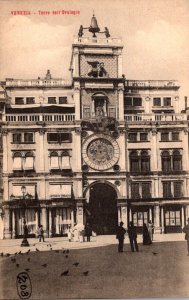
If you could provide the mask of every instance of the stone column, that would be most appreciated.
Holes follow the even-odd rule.
[[[92,103],[91,112],[91,116],[94,117],[95,117],[95,110],[94,99],[92,99]]]
[[[151,113],[150,104],[151,97],[150,99],[150,97],[146,97],[145,100],[145,113],[147,113],[147,114]]]
[[[156,205],[155,208],[155,219],[154,220],[155,232],[160,233],[160,209],[159,205]]]
[[[123,222],[122,218],[122,215],[121,208],[122,207],[118,206],[118,223],[119,225],[122,220]]]
[[[122,55],[122,51],[120,48],[118,51],[118,77],[122,77],[123,72],[122,67],[123,69]]]
[[[39,220],[38,213],[39,213],[37,209],[35,212],[36,226],[36,235],[38,230],[39,225],[38,220]]]
[[[189,171],[189,140],[188,142],[189,136],[189,128],[185,128],[184,131],[185,132],[181,132],[179,133],[183,136],[180,137],[183,143],[183,150],[182,165],[183,171]]]
[[[127,227],[128,225],[127,211],[127,207],[125,206],[121,207],[121,209],[122,221],[124,222],[124,226]]]
[[[157,147],[157,132],[156,128],[152,128],[152,134],[151,145],[151,149],[153,149],[152,153],[151,154],[151,171],[158,171],[158,162]]]
[[[118,102],[119,108],[118,112],[119,110],[118,120],[120,121],[124,121],[124,92],[123,94],[124,89],[123,84],[119,84],[118,89]]]
[[[50,207],[49,208],[49,237],[52,237],[53,235],[52,221],[52,211]]]
[[[16,222],[16,218],[15,211],[13,208],[12,213],[12,238],[15,238],[16,236],[16,227],[15,229]]]
[[[149,207],[149,220],[153,221],[152,220],[152,207]]]
[[[80,100],[80,84],[79,82],[75,82],[74,85],[74,95],[75,111],[75,120],[79,120],[81,119]]]
[[[184,227],[186,223],[185,216],[185,208],[183,205],[181,208],[181,227]]]
[[[74,221],[74,210],[72,210],[71,213],[71,227],[73,227],[75,222]]]
[[[5,211],[4,220],[4,238],[7,239],[11,239],[11,235],[10,224],[10,210],[9,206],[4,206],[4,213]]]
[[[46,206],[41,206],[41,225],[43,225],[44,232],[44,236],[47,237],[47,217]]]
[[[40,128],[39,133],[39,156],[40,158],[38,162],[37,160],[37,156],[35,159],[35,166],[37,172],[38,167],[40,172],[44,172],[45,170],[45,164],[44,157],[45,159],[44,151],[45,153],[44,148],[44,142],[45,130],[44,128]],[[38,164],[39,161],[39,166]]]
[[[6,128],[2,128],[2,135],[3,151],[3,172],[8,172],[8,148],[9,150],[8,143],[8,130]],[[12,156],[10,159],[12,160]]]
[[[162,205],[161,210],[161,233],[164,233],[165,229],[164,218],[164,209]]]
[[[77,224],[83,224],[84,220],[83,215],[83,200],[85,199],[80,199],[75,201],[79,201],[77,203]]]
[[[73,61],[73,75],[74,77],[78,77],[79,75],[79,50],[78,48],[74,48]]]

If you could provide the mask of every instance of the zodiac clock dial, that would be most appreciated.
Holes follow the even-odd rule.
[[[119,152],[119,147],[117,143],[114,139],[107,135],[101,134],[97,134],[99,135],[93,135],[91,136],[84,142],[82,151],[83,157],[84,160],[87,165],[96,170],[102,170],[109,169],[115,164],[116,164],[119,158],[120,150]]]

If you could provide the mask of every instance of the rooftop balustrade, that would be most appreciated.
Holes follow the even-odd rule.
[[[179,87],[178,81],[176,80],[125,80],[125,87],[137,89],[138,88],[157,88],[168,88]]]
[[[26,79],[28,80],[20,79],[6,79],[6,87],[60,87],[71,86],[72,84],[71,80],[55,79]]]
[[[171,121],[187,121],[187,115],[185,114],[179,113],[181,114],[125,114],[124,117],[125,121],[129,122],[133,122],[150,121],[155,121],[157,122],[162,121],[160,122],[166,121],[164,122]]]
[[[107,45],[117,45],[121,46],[122,44],[122,39],[118,37],[111,37],[107,38],[103,37],[74,37],[74,44],[92,44]]]
[[[6,117],[6,121],[9,122],[48,122],[71,122],[75,120],[75,114],[7,114]]]

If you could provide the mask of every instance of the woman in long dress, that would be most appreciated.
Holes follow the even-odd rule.
[[[148,229],[146,224],[144,222],[143,229],[143,245],[148,245],[152,244],[152,243],[149,233]]]

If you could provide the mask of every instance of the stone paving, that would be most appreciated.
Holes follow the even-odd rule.
[[[117,244],[117,239],[116,241],[115,235],[99,235],[101,236],[91,237],[91,242],[68,242],[68,239],[66,237],[46,238],[44,243],[38,241],[38,238],[29,238],[28,240],[31,247],[20,247],[22,239],[10,239],[0,240],[0,252],[8,253],[12,254],[18,251],[26,252],[30,248],[31,251],[35,251],[36,247],[40,248],[41,251],[48,251],[49,244],[51,244],[53,249],[63,249],[61,248],[78,249],[96,247],[112,245],[113,244]],[[155,233],[153,243],[159,242],[182,241],[184,241],[184,234],[180,233],[176,234],[156,234]],[[141,243],[142,241],[142,235],[138,235],[138,242]],[[126,234],[125,240],[125,244],[129,243],[128,237]]]

